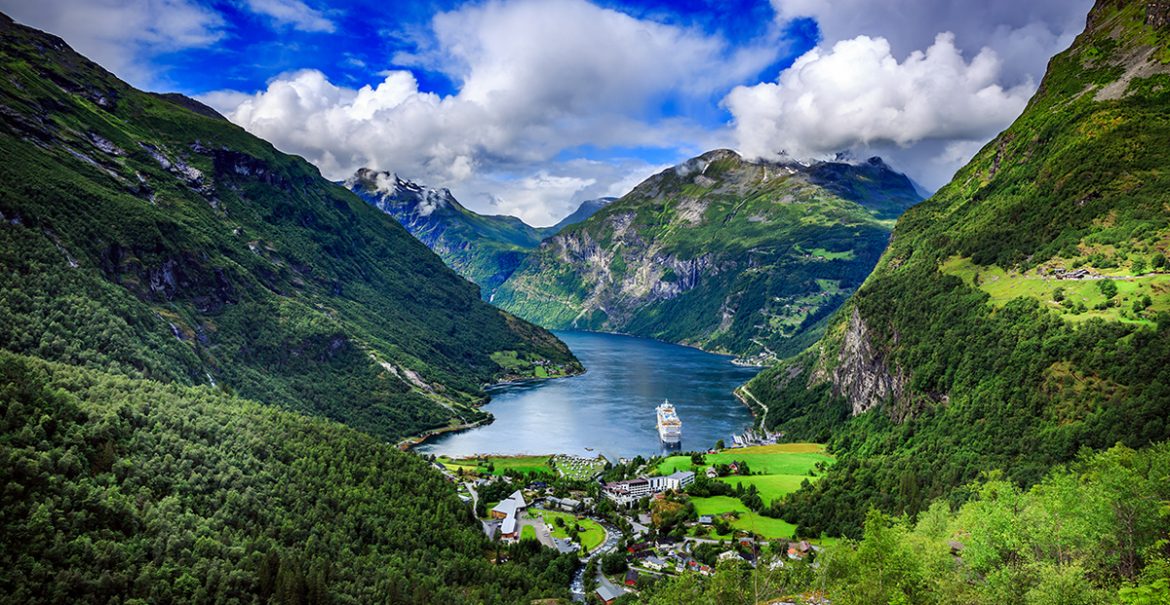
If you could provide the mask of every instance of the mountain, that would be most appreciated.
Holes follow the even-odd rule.
[[[580,371],[568,349],[551,334],[479,301],[477,289],[454,273],[394,221],[332,182],[302,159],[283,154],[194,100],[136,91],[52,36],[0,19],[0,57],[5,73],[0,89],[0,265],[0,348],[35,357],[183,385],[205,384],[246,397],[336,419],[386,440],[487,418],[477,407],[486,399],[483,385],[505,379]]]
[[[820,344],[752,380],[744,394],[766,417],[766,424],[792,438],[828,439],[840,461],[823,478],[772,511],[802,525],[802,533],[858,533],[867,507],[916,513],[934,496],[963,497],[954,489],[992,470],[1019,484],[1034,484],[1054,465],[1073,459],[1082,449],[1102,449],[1121,443],[1133,448],[1170,438],[1170,261],[1170,209],[1165,192],[1170,191],[1170,5],[1132,0],[1099,0],[1089,15],[1087,27],[1068,50],[1054,57],[1038,90],[1021,117],[985,147],[943,189],[899,218],[891,245],[866,283],[835,317]]]
[[[576,211],[553,227],[535,228],[512,216],[479,214],[461,205],[447,188],[435,189],[402,179],[395,174],[362,168],[344,182],[344,186],[375,207],[392,216],[412,234],[436,253],[456,272],[480,286],[483,299],[490,300],[497,288],[516,270],[528,253],[538,247],[542,240],[558,232],[567,226],[584,220],[605,206],[612,198],[584,201]]]
[[[454,270],[479,286],[485,299],[513,272],[528,252],[538,246],[542,238],[541,232],[515,217],[480,215],[462,206],[447,189],[433,189],[402,179],[391,173],[374,171],[362,168],[345,182],[345,186],[372,205],[393,217],[411,233],[435,252]]]
[[[860,164],[749,161],[728,150],[714,150],[649,178],[627,195],[545,241],[496,292],[493,302],[505,309],[548,328],[576,328],[629,333],[703,347],[710,350],[767,358],[800,350],[815,340],[825,319],[861,284],[886,246],[893,218],[920,200],[910,180],[876,158]]]
[[[541,232],[544,237],[555,235],[569,226],[583,222],[595,214],[599,211],[618,199],[613,197],[605,197],[582,202],[575,211],[551,227],[541,229]]]

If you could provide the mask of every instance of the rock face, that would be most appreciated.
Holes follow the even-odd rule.
[[[888,228],[880,219],[896,215],[920,199],[911,182],[876,159],[859,164],[748,161],[731,150],[714,150],[653,176],[588,219],[546,240],[501,287],[493,300],[503,308],[548,327],[626,332],[764,359],[793,352],[809,344],[825,318],[861,283],[888,240]]]
[[[834,395],[845,398],[849,402],[852,415],[856,416],[885,403],[904,401],[906,394],[906,378],[902,372],[892,370],[887,364],[885,352],[876,347],[870,336],[869,330],[858,310],[853,308],[831,377]]]

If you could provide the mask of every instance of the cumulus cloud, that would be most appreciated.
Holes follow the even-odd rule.
[[[223,37],[225,23],[218,13],[189,0],[0,0],[3,11],[18,21],[60,36],[78,51],[121,77],[139,86],[148,86],[152,83],[153,73],[148,60],[156,54],[210,45]]]
[[[953,34],[940,34],[926,51],[915,51],[899,63],[886,39],[862,36],[837,43],[829,50],[814,49],[797,60],[776,82],[735,88],[724,102],[735,118],[734,125],[741,150],[751,156],[774,157],[783,152],[799,157],[819,156],[862,145],[871,147],[891,144],[904,147],[926,140],[986,140],[1021,112],[1034,88],[1029,82],[1007,90],[998,83],[1002,66],[994,51],[986,48],[968,62],[955,46]]]
[[[266,16],[278,25],[292,27],[303,32],[333,32],[336,28],[334,23],[328,19],[319,11],[309,6],[300,0],[245,0],[245,4],[249,10],[257,14]]]
[[[308,157],[330,178],[343,178],[361,166],[395,171],[406,177],[465,191],[465,184],[474,182],[500,206],[537,223],[555,222],[552,210],[614,182],[615,175],[585,175],[585,166],[553,161],[563,150],[585,147],[703,148],[720,136],[685,118],[657,116],[661,103],[671,99],[705,103],[774,60],[780,49],[774,44],[733,49],[721,36],[636,18],[580,0],[510,0],[471,5],[434,17],[432,40],[418,52],[397,57],[397,63],[443,72],[460,85],[456,94],[441,96],[421,90],[410,71],[388,71],[380,84],[353,89],[335,84],[318,71],[299,71],[278,76],[263,90],[247,97],[227,90],[203,98],[249,131],[274,143],[278,148]],[[553,194],[563,201],[549,207]]]
[[[1038,83],[1051,56],[1067,47],[1081,30],[1092,0],[987,0],[975,4],[957,0],[890,0],[877,5],[868,0],[771,0],[780,23],[799,18],[815,18],[822,34],[821,44],[779,75],[776,81],[735,88],[723,101],[731,114],[739,148],[749,155],[772,157],[784,150],[795,156],[815,157],[843,150],[883,154],[932,189],[944,184],[978,149],[1019,115]]]
[[[956,46],[967,55],[974,55],[986,47],[994,50],[1004,64],[1002,76],[1006,85],[1013,86],[1031,79],[1036,81],[1043,73],[1048,58],[1067,47],[1084,26],[1085,17],[1094,0],[949,0],[886,0],[878,4],[868,0],[771,0],[780,21],[806,16],[816,19],[827,45],[862,35],[889,40],[894,56],[905,56],[930,45],[940,32],[954,32]]]

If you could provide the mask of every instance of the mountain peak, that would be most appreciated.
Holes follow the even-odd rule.
[[[383,204],[393,201],[400,206],[410,206],[418,216],[429,216],[437,211],[450,208],[455,209],[463,209],[448,188],[431,188],[400,177],[395,173],[387,171],[379,171],[364,167],[358,169],[355,174],[344,182],[344,186],[365,197],[372,197]]]

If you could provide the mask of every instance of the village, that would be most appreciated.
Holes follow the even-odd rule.
[[[431,460],[457,488],[461,498],[474,510],[487,536],[503,545],[532,540],[547,548],[577,555],[582,563],[571,591],[578,602],[616,603],[667,576],[686,574],[712,575],[718,565],[782,565],[792,562],[814,565],[821,546],[812,541],[796,539],[796,528],[780,520],[760,515],[767,502],[799,486],[801,480],[812,479],[833,460],[814,444],[774,444],[775,436],[747,434],[735,440],[736,444],[769,440],[771,444],[717,449],[661,457],[608,460],[602,456],[484,456],[456,459],[442,457]]]

